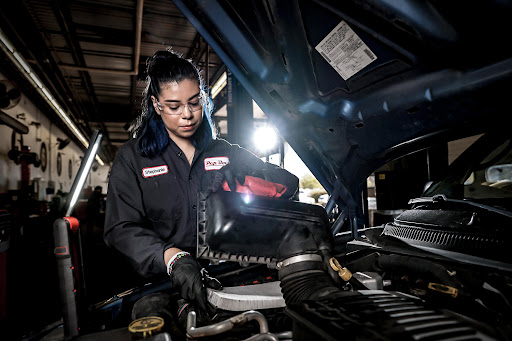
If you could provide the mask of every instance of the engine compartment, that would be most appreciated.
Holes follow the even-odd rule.
[[[510,220],[505,217],[482,212],[421,207],[420,209],[407,211],[384,226],[361,230],[359,238],[351,241],[351,232],[340,233],[332,240],[324,211],[301,210],[303,204],[277,202],[273,200],[248,198],[236,193],[221,193],[218,197],[208,198],[203,201],[199,230],[203,232],[198,246],[203,252],[199,254],[213,262],[237,261],[242,268],[250,263],[264,263],[272,272],[275,266],[286,304],[283,311],[289,322],[281,325],[271,325],[279,333],[289,333],[293,340],[309,340],[313,338],[336,340],[342,335],[348,340],[392,340],[397,338],[414,340],[467,339],[485,339],[508,340],[512,337],[511,275],[510,254],[505,251],[510,242],[510,234],[502,228]],[[333,256],[353,277],[347,281],[337,281],[324,258]],[[270,227],[272,237],[259,254],[253,234]],[[226,226],[240,226],[235,232],[240,243],[230,250],[223,241],[233,242],[233,236],[226,232]],[[479,216],[477,225],[461,227],[460,221],[469,221]],[[495,224],[495,231],[478,232],[491,222]],[[292,259],[289,267],[283,266],[282,255]],[[440,218],[427,226],[433,215]],[[321,255],[322,260],[314,260],[312,255]],[[209,209],[215,212],[208,220]],[[267,253],[269,249],[276,250],[274,255]]]
[[[393,237],[386,236],[384,232],[389,226],[368,229],[360,241],[348,242],[345,257],[352,258],[345,264],[352,271],[370,275],[369,277],[376,278],[383,283],[382,288],[386,293],[398,293],[411,296],[432,309],[430,313],[422,315],[426,321],[444,321],[447,317],[439,318],[432,315],[437,310],[456,315],[474,328],[469,334],[453,333],[425,336],[427,340],[449,339],[456,336],[465,339],[487,339],[485,338],[509,340],[511,336],[511,313],[510,298],[512,293],[510,289],[510,266],[502,263],[485,260],[469,255],[465,258],[456,252],[447,252],[443,255],[432,253],[407,244]],[[408,327],[418,333],[427,333],[430,327],[427,322],[424,326]],[[390,322],[394,320],[387,316],[380,321]],[[436,330],[443,330],[436,323]],[[485,337],[478,333],[484,332]]]
[[[148,338],[156,340],[184,340],[193,339],[216,340],[337,340],[341,338],[351,340],[510,340],[512,336],[512,268],[506,248],[495,246],[509,244],[508,234],[500,227],[508,222],[508,218],[489,216],[479,223],[496,222],[495,233],[501,233],[498,244],[488,247],[463,228],[457,229],[457,219],[445,219],[451,223],[425,226],[425,218],[441,210],[443,215],[464,220],[473,215],[421,205],[419,211],[409,210],[386,225],[361,230],[355,240],[351,231],[342,232],[333,237],[326,213],[321,207],[297,202],[263,198],[248,198],[246,194],[223,192],[200,198],[198,226],[198,254],[211,275],[219,279],[225,288],[243,288],[248,295],[247,302],[234,304],[228,309],[209,290],[209,300],[214,306],[215,315],[205,319],[185,307],[166,279],[131,290],[89,307],[87,324],[82,324],[83,331],[78,339],[106,339],[123,340],[131,337],[127,327],[134,318],[135,305],[141,298],[166,293],[170,303],[166,327]],[[256,305],[256,288],[273,287],[272,298],[277,305]],[[165,316],[159,310],[150,315]],[[401,229],[401,234],[395,234],[397,226]],[[417,233],[421,228],[426,238]]]

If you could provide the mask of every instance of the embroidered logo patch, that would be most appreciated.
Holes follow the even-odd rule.
[[[217,170],[218,170],[229,163],[229,158],[226,156],[221,156],[219,157],[213,157],[205,158],[204,161],[204,168],[206,171]]]
[[[142,176],[145,178],[156,176],[168,173],[168,169],[167,165],[160,165],[162,166],[150,167],[149,167],[142,169]]]

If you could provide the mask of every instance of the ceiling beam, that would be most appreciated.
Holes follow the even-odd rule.
[[[136,75],[135,71],[131,70],[126,70],[108,69],[100,68],[86,67],[73,65],[65,64],[59,64],[59,67],[63,69],[73,70],[78,71],[83,71],[97,73],[107,73],[111,74],[128,75]]]
[[[57,19],[58,24],[62,31],[65,40],[70,50],[74,62],[79,66],[85,66],[86,64],[76,33],[69,8],[63,0],[51,1],[51,6]],[[93,84],[89,74],[83,71],[79,71],[83,86],[84,86],[92,104],[92,118],[90,112],[86,112],[88,119],[86,123],[89,127],[90,132],[93,132],[88,123],[89,121],[94,120],[99,116],[98,109],[98,101],[95,93]],[[105,140],[107,143],[107,151],[109,159],[112,160],[114,156],[112,153],[113,148],[112,147],[109,140],[108,133],[103,125],[101,130],[104,132]]]

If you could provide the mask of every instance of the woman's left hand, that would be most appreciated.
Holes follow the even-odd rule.
[[[173,264],[170,276],[173,287],[176,287],[181,296],[188,302],[195,305],[198,308],[207,311],[207,306],[206,287],[218,290],[222,289],[221,283],[216,279],[208,275],[207,271],[191,256],[186,256],[181,258]]]
[[[248,164],[244,163],[234,164],[236,163],[229,163],[221,168],[220,170],[208,172],[205,175],[202,180],[202,185],[201,189],[209,194],[216,192],[221,188],[224,181],[226,181],[230,190],[235,192],[237,188],[237,180],[240,185],[245,185],[245,176],[253,176],[265,179],[264,170],[258,170],[250,169]]]

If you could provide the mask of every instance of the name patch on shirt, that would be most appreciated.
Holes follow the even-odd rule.
[[[205,158],[204,161],[204,167],[206,171],[217,170],[230,163],[229,162],[229,158],[226,156],[220,156],[218,157],[213,157]]]
[[[149,167],[142,169],[142,176],[145,178],[156,176],[168,173],[168,169],[167,165],[160,165],[162,166],[150,167]]]

